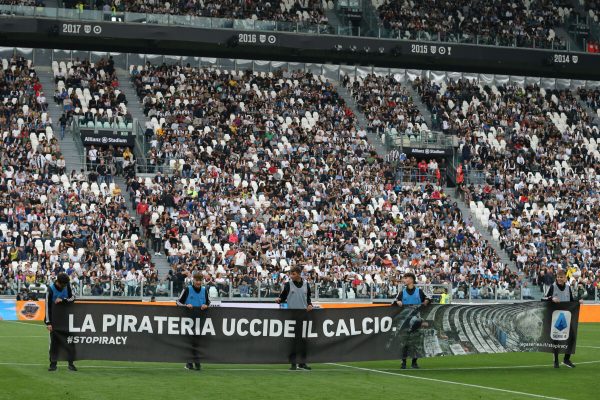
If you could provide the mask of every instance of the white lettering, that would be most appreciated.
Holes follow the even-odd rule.
[[[154,320],[159,323],[158,328],[158,334],[163,334],[163,330],[164,322],[167,321],[168,318],[164,316],[156,316],[155,315]]]
[[[116,322],[116,318],[114,315],[110,314],[104,314],[103,317],[103,332],[107,332],[108,331],[108,327],[114,326]]]
[[[239,336],[246,336],[248,333],[248,331],[244,329],[243,329],[242,325],[246,325],[250,322],[247,319],[243,318],[239,320],[237,324],[237,331]]]
[[[296,321],[292,320],[285,320],[284,325],[284,337],[289,338],[294,338],[295,336],[295,329]]]
[[[367,318],[363,318],[362,323],[362,330],[364,334],[371,334],[373,333],[373,329],[367,327],[368,324],[372,324],[373,323],[373,319],[369,317],[365,317]]]
[[[253,319],[250,323],[250,334],[253,336],[258,337],[256,336],[261,336],[261,331],[259,330],[257,330],[257,326],[260,326],[262,322],[261,320],[257,319]]]
[[[325,320],[323,323],[323,331],[325,336],[328,337],[332,337],[336,334],[332,331],[330,331],[330,327],[335,323],[331,320]]]
[[[143,316],[143,317],[137,331],[139,333],[145,332],[151,334],[153,333],[153,330],[151,322],[149,316]]]
[[[201,335],[205,335],[209,334],[213,336],[217,335],[216,334],[214,326],[212,322],[211,318],[207,318],[204,322],[202,329]],[[199,320],[198,322],[198,326],[200,324]]]
[[[187,335],[192,336],[194,335],[193,331],[194,321],[192,318],[184,317],[181,320],[181,335]]]
[[[390,331],[390,330],[392,326],[392,322],[393,322],[391,317],[383,317],[381,320],[381,326],[380,331],[383,333]]]
[[[356,320],[352,319],[350,321],[350,327],[351,335],[354,336],[362,334],[362,331],[356,329],[355,325],[355,321]]]
[[[69,332],[81,332],[81,328],[77,327],[74,326],[74,316],[73,314],[69,314]]]
[[[136,330],[137,319],[135,316],[131,315],[125,315],[124,318],[124,323],[123,327],[122,332],[134,332],[135,334]]]
[[[168,320],[168,334],[171,335],[178,335],[179,333],[179,318],[177,317],[169,317]]]
[[[226,336],[233,336],[233,335],[235,331],[235,319],[231,320],[231,321],[228,319],[223,319],[223,334]],[[230,326],[228,326],[228,323],[230,323]]]
[[[269,336],[272,337],[280,337],[283,331],[283,324],[281,321],[277,320],[270,320],[269,323]]]
[[[336,336],[340,336],[344,335],[346,336],[350,336],[350,333],[347,326],[345,321],[343,320],[339,320],[338,323],[336,332]]]

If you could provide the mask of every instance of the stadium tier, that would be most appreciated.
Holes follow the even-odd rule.
[[[16,57],[3,60],[4,104],[11,118],[3,123],[5,147],[3,161],[13,172],[4,176],[4,211],[0,217],[4,294],[28,287],[35,289],[62,270],[69,273],[83,295],[172,295],[190,280],[194,270],[205,273],[214,297],[273,297],[279,292],[290,266],[301,265],[315,292],[322,298],[390,298],[396,295],[404,271],[415,271],[421,285],[449,285],[455,299],[514,299],[537,294],[528,285],[544,285],[546,270],[569,269],[573,285],[581,284],[587,297],[594,298],[599,272],[594,237],[585,230],[593,224],[595,201],[598,128],[586,107],[594,107],[597,90],[590,86],[556,89],[518,83],[497,84],[475,79],[453,79],[432,74],[372,73],[339,74],[340,80],[303,69],[271,68],[267,71],[205,67],[176,63],[131,65],[123,71],[111,59],[56,61],[41,69],[56,86],[55,104],[48,105],[31,61]],[[80,147],[85,164],[65,165],[48,114],[43,112],[49,107],[68,119],[74,134],[86,130],[126,129],[134,108],[145,117],[138,126],[136,147],[89,145]],[[404,148],[416,135],[452,138],[446,145],[457,144],[454,158],[404,155]],[[398,158],[379,153],[374,144],[391,131],[399,139]],[[13,196],[26,181],[40,182],[34,199]],[[456,193],[445,185],[454,183],[453,171],[460,165],[466,178]],[[23,170],[12,164],[15,152],[25,152],[30,168]],[[16,90],[34,91],[30,97],[15,96]],[[163,258],[166,266],[162,271],[154,264]],[[139,100],[127,99],[125,93],[135,93]],[[50,138],[49,146],[34,143]]]

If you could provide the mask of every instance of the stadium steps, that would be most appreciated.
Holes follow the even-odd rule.
[[[83,145],[78,146],[74,141],[80,138],[74,138],[71,130],[67,127],[65,138],[61,140],[60,135],[60,129],[59,120],[62,114],[62,107],[54,102],[53,98],[55,89],[54,75],[50,67],[42,67],[36,66],[36,70],[48,102],[48,114],[52,121],[54,136],[59,142],[61,152],[65,159],[67,172],[74,170],[80,170],[83,166]]]
[[[578,94],[574,97],[576,97],[578,102],[583,109],[584,109],[594,125],[600,126],[600,119],[598,115],[597,111],[588,106],[588,104],[580,98]]]
[[[513,271],[517,272],[517,268],[515,262],[511,261],[506,251],[505,251],[500,247],[500,243],[490,234],[487,228],[483,226],[479,220],[473,215],[468,205],[456,194],[456,188],[447,188],[446,191],[447,195],[457,204],[461,212],[465,222],[471,222],[475,228],[482,236],[494,249],[500,257],[501,262],[508,266]]]
[[[333,28],[336,33],[339,31],[339,27],[344,27],[340,19],[337,14],[337,13],[334,7],[334,9],[325,8],[324,11],[325,16],[328,18],[328,24]]]
[[[568,43],[569,48],[570,50],[568,51],[581,51],[583,50],[581,44],[575,39],[573,35],[569,34],[569,33],[565,27],[556,27],[554,28],[556,36],[557,37],[561,39],[566,43]]]
[[[519,272],[515,262],[511,261],[507,252],[501,248],[499,241],[493,238],[486,227],[483,226],[479,220],[472,213],[469,207],[456,193],[456,188],[446,188],[445,190],[447,194],[458,206],[463,216],[463,221],[472,222],[477,231],[481,234],[484,239],[487,240],[499,256],[502,263],[503,263],[509,267],[511,271]],[[532,297],[536,300],[541,300],[543,293],[538,288],[538,287],[530,283],[529,286]]]
[[[412,82],[409,82],[402,85],[407,88],[407,90],[412,99],[413,103],[427,122],[427,126],[432,130],[432,115],[430,111],[425,104],[421,101],[421,97],[417,91],[412,87]]]
[[[129,194],[127,191],[127,186],[126,182],[124,178],[119,176],[114,178],[114,182],[121,190],[126,201],[127,210],[130,215],[134,217],[141,231],[141,223],[140,219],[137,214],[135,209],[132,207]],[[158,273],[159,279],[167,276],[170,268],[167,258],[164,254],[159,256],[154,254],[150,249],[149,243],[145,244],[149,250],[151,257],[152,261],[155,265]]]
[[[137,120],[142,128],[145,129],[145,124],[147,119],[143,111],[142,105],[135,89],[128,70],[117,68],[116,70],[120,85],[119,88],[125,95],[127,100],[127,108],[133,118]],[[142,149],[143,156],[145,157],[148,149],[145,142],[146,148]]]
[[[384,157],[388,152],[385,145],[382,140],[382,138],[375,133],[367,130],[368,122],[364,114],[360,110],[355,100],[351,94],[341,82],[334,80],[333,82],[337,89],[338,94],[345,100],[346,104],[352,111],[356,117],[360,129],[367,131],[367,139],[380,157]]]

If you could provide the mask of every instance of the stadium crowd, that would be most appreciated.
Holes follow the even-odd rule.
[[[577,92],[569,90],[546,90],[535,85],[522,86],[514,84],[496,86],[485,86],[466,80],[444,82],[440,84],[418,78],[414,83],[424,102],[437,117],[439,126],[447,133],[457,135],[461,140],[461,162],[468,175],[475,174],[483,179],[479,182],[468,182],[462,188],[466,201],[471,202],[471,209],[489,229],[520,268],[540,287],[548,286],[558,269],[570,270],[571,284],[585,287],[586,297],[591,299],[600,279],[600,272],[596,245],[599,239],[594,218],[598,211],[599,202],[597,172],[600,165],[597,144],[600,133],[577,98]],[[580,98],[590,104],[594,101],[594,91],[579,89]]]
[[[15,294],[20,289],[26,289],[31,293],[45,290],[44,284],[52,281],[59,272],[67,272],[83,294],[103,294],[111,286],[106,284],[112,279],[117,282],[112,289],[114,294],[139,291],[141,281],[147,282],[148,293],[156,293],[159,282],[157,274],[144,243],[134,238],[139,229],[134,217],[130,216],[119,188],[82,171],[65,174],[65,162],[46,110],[47,104],[39,100],[43,90],[31,61],[20,57],[4,60],[0,76],[0,129],[2,133],[2,145],[0,149],[0,160],[3,169],[0,182],[0,291],[4,294]]]
[[[119,89],[119,84],[112,57],[99,59],[96,63],[92,63],[88,60],[77,60],[67,63],[54,61],[52,67],[56,84],[54,99],[56,103],[62,105],[64,114],[68,118],[77,118],[82,126],[105,128],[109,128],[114,126],[125,127],[133,122],[133,118],[127,108],[127,100],[124,94]]]
[[[328,25],[328,20],[323,9],[331,5],[321,0],[272,0],[267,2],[252,0],[241,1],[237,0],[197,0],[175,1],[153,0],[97,0],[94,5],[97,10],[101,10],[108,14],[114,14],[124,12],[179,15],[203,17],[234,19],[247,19]],[[64,6],[68,8],[84,8],[88,6],[85,1],[67,0]]]
[[[561,48],[565,46],[565,42],[556,36],[555,28],[562,26],[572,10],[572,5],[563,0],[549,0],[506,2],[497,0],[459,1],[444,0],[440,1],[429,0],[421,1],[399,0],[372,0],[377,9],[382,26],[391,32],[392,36],[408,39],[416,39],[421,32],[421,39],[437,40],[438,36],[444,41],[486,44],[496,44],[504,46],[534,47],[543,48]]]
[[[276,296],[291,266],[300,265],[320,297],[387,298],[396,295],[403,272],[415,271],[421,284],[452,284],[454,297],[479,299],[532,297],[528,283],[502,263],[498,255],[434,180],[408,185],[398,173],[400,167],[415,164],[417,159],[382,160],[369,144],[353,113],[327,78],[304,71],[277,70],[272,72],[232,71],[176,65],[131,66],[131,77],[148,121],[149,150],[146,162],[156,166],[152,176],[139,177],[127,172],[127,194],[111,181],[117,165],[123,173],[131,156],[129,150],[87,148],[88,169],[65,175],[59,147],[39,95],[43,92],[29,61],[12,58],[2,70],[2,132],[2,212],[0,216],[0,291],[13,293],[20,287],[38,287],[62,271],[69,273],[82,294],[139,295],[143,284],[145,294],[154,295],[180,291],[196,270],[204,273],[212,296]],[[534,284],[549,285],[559,267],[568,270],[573,284],[582,287],[581,295],[590,296],[600,280],[594,217],[598,210],[595,139],[598,133],[572,92],[545,90],[533,85],[482,86],[465,80],[437,83],[420,78],[412,83],[444,132],[460,137],[462,164],[468,174],[477,169],[485,181],[483,186],[467,183],[460,188],[472,208]],[[345,80],[371,124],[370,129],[393,128],[402,131],[425,123],[404,88],[391,77],[370,76],[355,81]],[[172,270],[160,280],[151,258],[165,253]],[[422,161],[427,169],[434,168],[436,160]],[[140,222],[127,211],[129,201]],[[592,95],[580,92],[582,101]]]
[[[344,77],[343,84],[350,89],[353,96],[356,100],[360,110],[364,113],[368,121],[368,129],[379,133],[386,131],[402,132],[408,135],[428,129],[426,121],[414,104],[406,88],[392,76],[386,76],[370,74],[363,78],[359,77],[355,79],[348,75]]]
[[[150,159],[158,154],[177,171],[172,177],[158,172],[154,178],[132,179],[129,184],[131,200],[147,223],[143,224],[156,254],[165,251],[172,266],[172,277],[182,276],[181,271],[204,270],[216,279],[232,279],[236,294],[256,293],[257,281],[267,287],[280,284],[287,268],[293,265],[305,265],[312,282],[321,284],[323,294],[335,296],[345,282],[354,296],[369,294],[372,288],[380,295],[396,287],[403,272],[408,268],[417,269],[422,282],[436,283],[451,282],[467,297],[466,282],[484,286],[515,288],[517,278],[501,265],[493,250],[462,217],[457,207],[435,185],[403,186],[396,179],[396,166],[383,161],[365,141],[365,132],[357,128],[354,116],[328,80],[306,72],[281,70],[269,74],[161,65],[132,67],[132,78],[147,115],[152,118]],[[432,233],[423,226],[436,227]]]

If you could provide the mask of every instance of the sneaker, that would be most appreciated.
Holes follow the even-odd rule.
[[[576,366],[569,360],[564,360],[563,363],[565,365],[569,368],[575,368]]]
[[[189,370],[193,370],[194,368],[192,363],[186,363],[185,368],[185,369]]]
[[[411,362],[411,368],[414,369],[418,369],[420,368],[417,362],[413,362],[412,364]]]
[[[290,368],[289,369],[289,370],[294,371],[298,370],[297,366],[295,365],[297,364],[292,364]]]
[[[199,363],[194,363],[194,367],[196,371],[201,371],[202,367],[201,369],[201,364]]]
[[[48,371],[53,372],[53,371],[57,371],[57,364],[55,363],[51,363],[49,366]]]
[[[405,361],[403,361],[401,365],[401,369],[406,369],[407,367],[407,365]]]
[[[68,366],[68,368],[70,371],[77,372],[78,370],[73,363],[70,363]]]
[[[299,364],[299,369],[302,369],[308,371],[309,371],[313,369],[306,364]]]
[[[557,361],[555,361],[554,364],[554,368],[560,368],[559,362]]]

